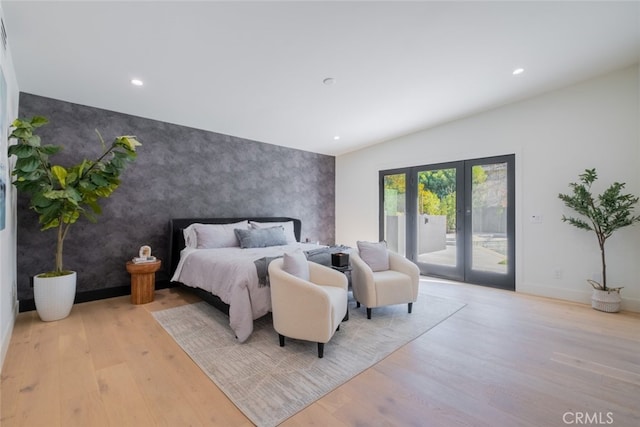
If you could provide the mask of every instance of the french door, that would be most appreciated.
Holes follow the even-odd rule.
[[[380,237],[387,241],[389,248],[406,256],[418,265],[422,274],[513,290],[515,289],[515,228],[514,155],[502,156],[380,171]]]

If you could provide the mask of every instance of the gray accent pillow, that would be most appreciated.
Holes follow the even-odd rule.
[[[306,281],[309,281],[310,277],[308,262],[306,257],[302,250],[300,249],[290,253],[285,253],[283,256],[283,270],[288,273]]]
[[[379,271],[385,271],[389,269],[389,259],[386,241],[374,242],[357,241],[358,250],[362,259],[374,272]]]
[[[256,248],[273,246],[286,245],[287,242],[283,227],[279,226],[261,229],[235,229],[234,231],[238,239],[241,248]]]
[[[282,226],[284,229],[284,231],[288,244],[295,243],[297,242],[295,235],[294,226],[294,221],[280,222],[260,222],[250,221],[249,224],[251,228],[259,229],[264,228],[268,228],[276,226]]]

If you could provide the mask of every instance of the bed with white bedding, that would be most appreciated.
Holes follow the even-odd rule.
[[[217,307],[228,313],[230,326],[239,341],[244,342],[253,332],[253,320],[263,316],[271,311],[270,288],[264,283],[264,277],[260,276],[259,261],[266,261],[298,249],[305,251],[317,249],[318,245],[299,242],[301,225],[300,220],[284,217],[273,218],[209,218],[175,219],[170,222],[171,281],[199,290],[198,294]]]

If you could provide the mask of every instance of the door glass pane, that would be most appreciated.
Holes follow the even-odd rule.
[[[507,274],[507,180],[507,163],[476,165],[472,167],[472,254],[471,269],[476,270]]]
[[[405,242],[406,230],[406,174],[402,174],[384,175],[384,237],[390,250],[406,256],[406,246]]]
[[[417,234],[418,262],[455,267],[457,263],[456,246],[456,169],[451,167],[446,169],[430,170],[418,172]]]

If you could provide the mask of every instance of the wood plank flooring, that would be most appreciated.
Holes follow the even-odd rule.
[[[634,427],[640,425],[640,314],[626,312],[615,314],[598,312],[587,306],[470,285],[430,280],[425,285],[429,295],[454,299],[468,304],[461,311],[283,423],[287,427],[310,426],[525,426],[606,425]],[[188,292],[176,288],[156,291],[154,303],[132,306],[128,296],[75,305],[69,318],[56,322],[40,322],[35,311],[18,315],[2,373],[0,423],[3,427],[134,426],[248,426],[252,425],[151,317],[151,312],[200,300]]]

